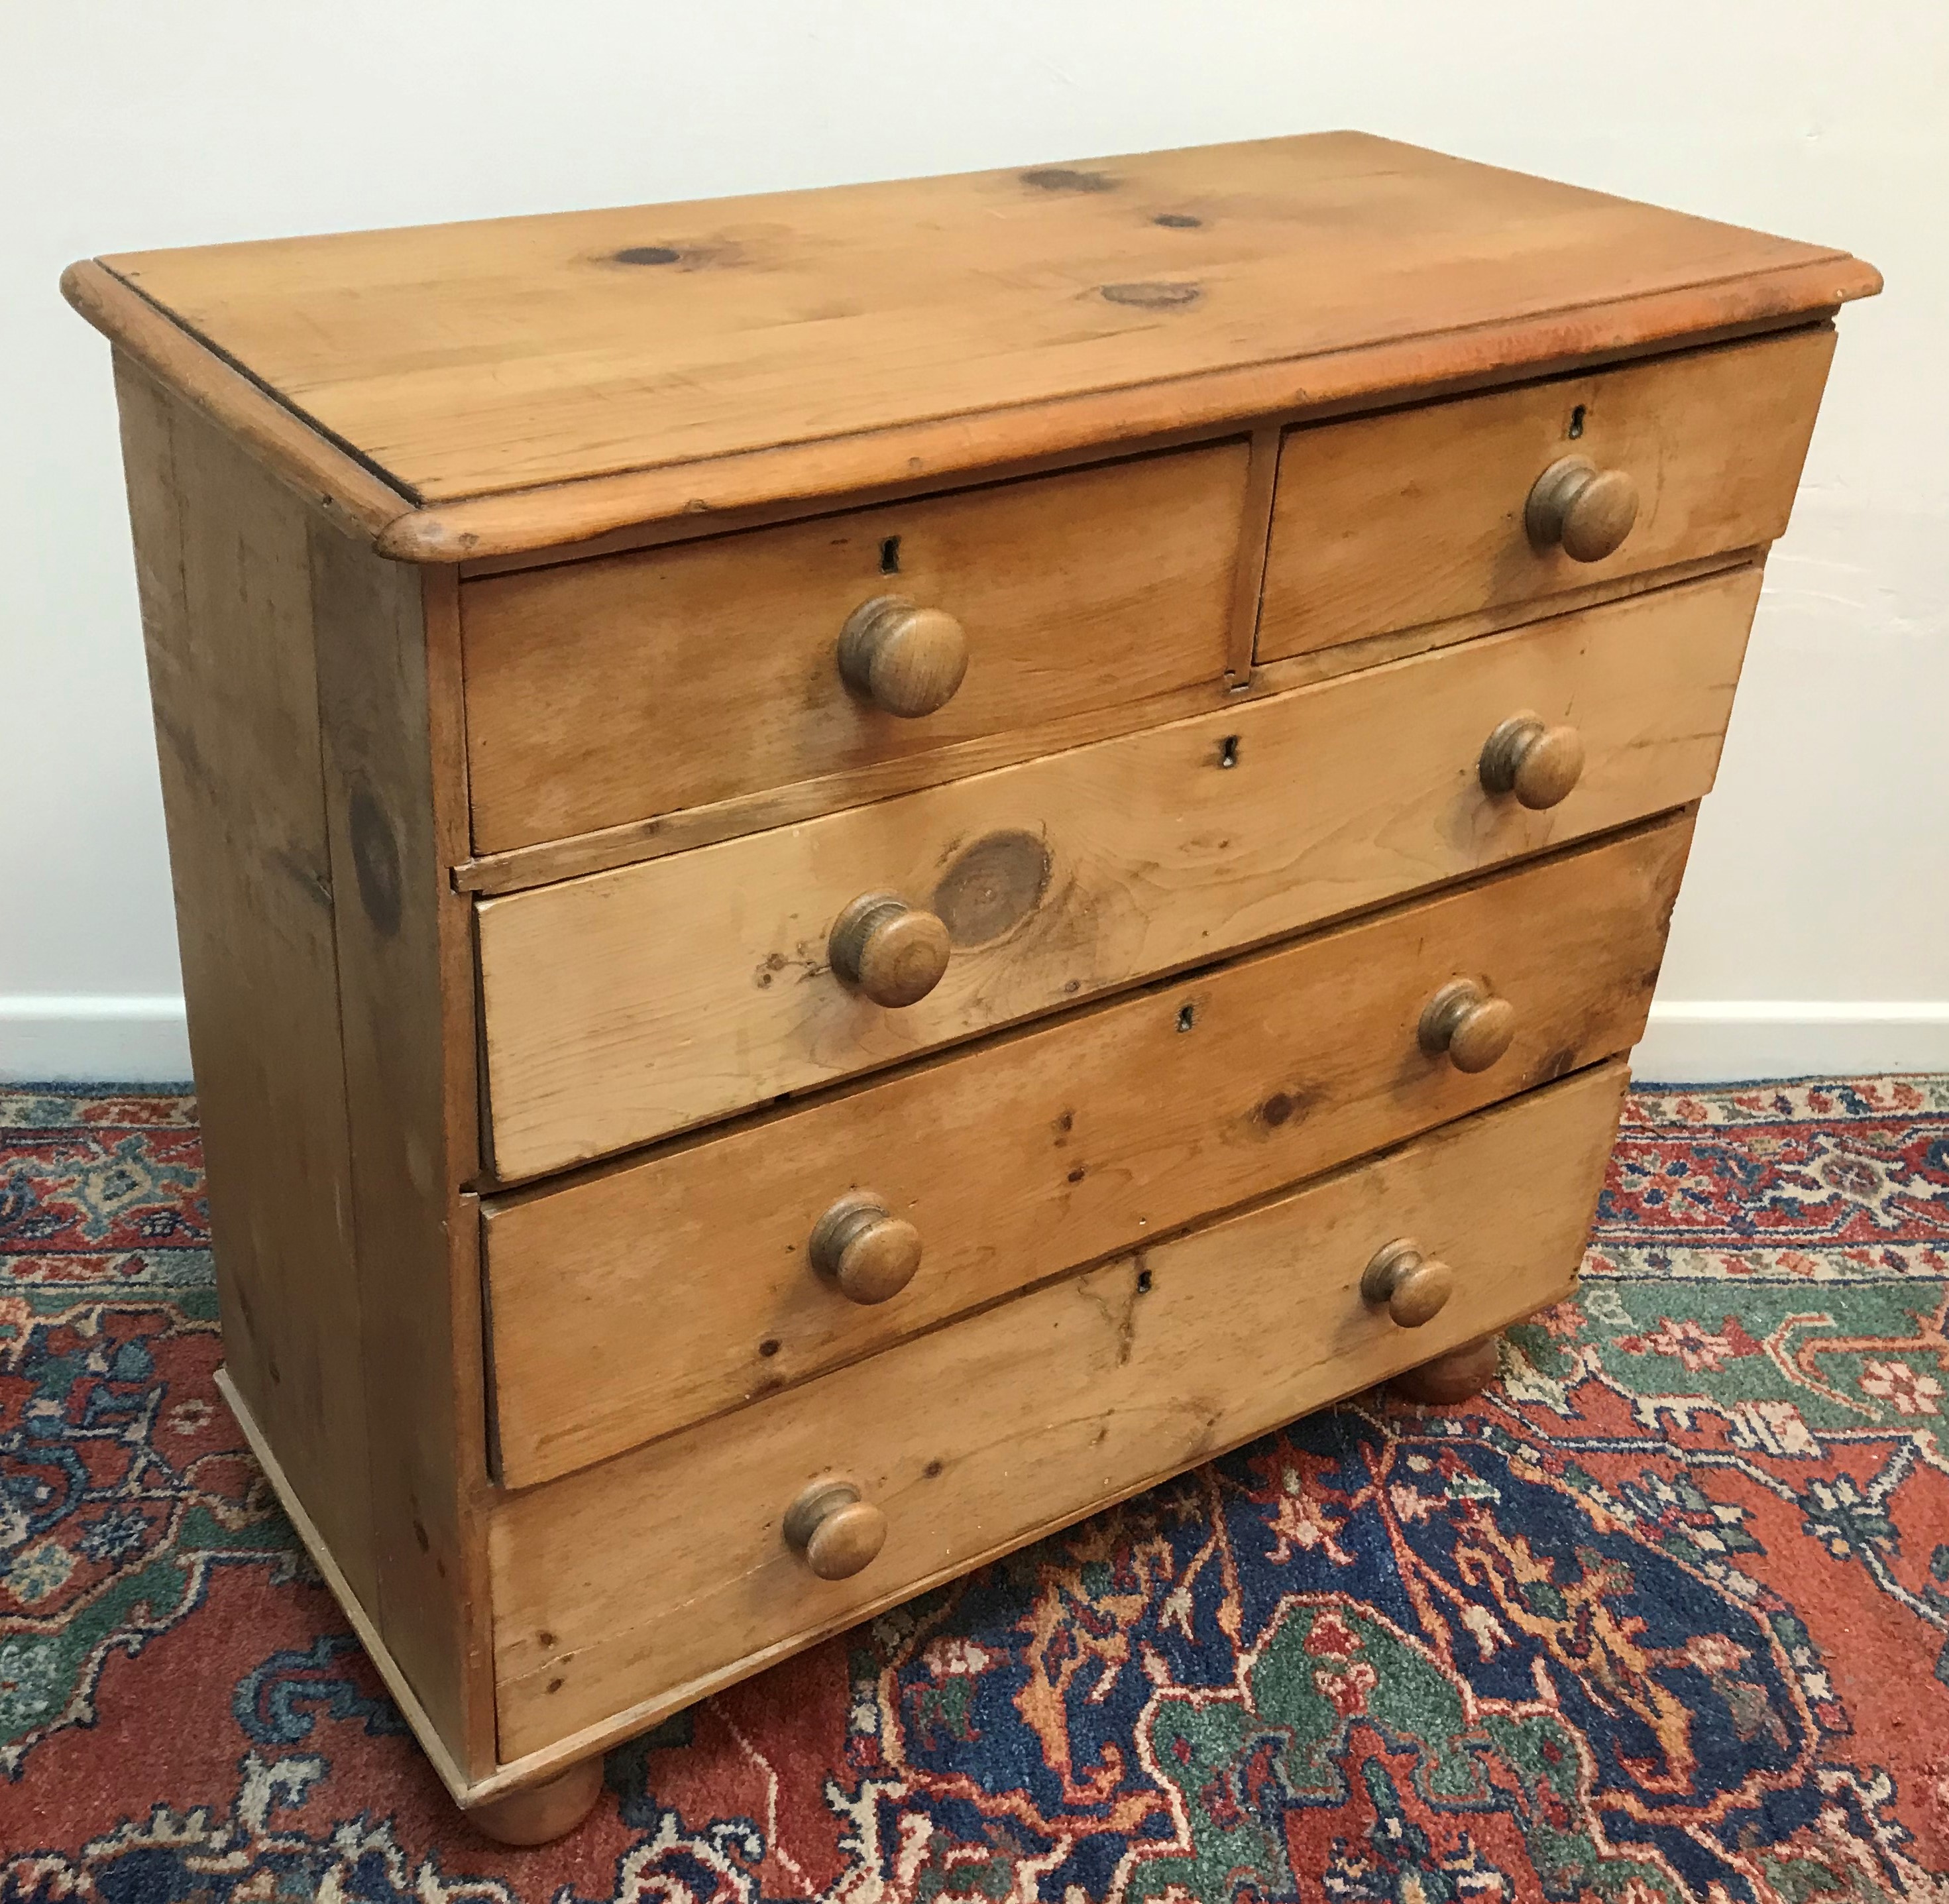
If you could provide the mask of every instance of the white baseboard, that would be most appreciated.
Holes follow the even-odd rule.
[[[1634,1075],[1645,1082],[1702,1083],[1754,1078],[1949,1071],[1949,1001],[1699,1000],[1654,1003],[1646,1035],[1632,1055]],[[0,1081],[176,1083],[188,1079],[191,1069],[182,999],[169,996],[79,995],[0,997]]]
[[[1687,1000],[1654,1003],[1646,1036],[1631,1055],[1633,1076],[1642,1083],[1705,1083],[1814,1076],[1863,1075],[1895,1072],[1949,1072],[1949,1001]]]
[[[183,1083],[191,1075],[183,1002],[180,995],[0,995],[0,1081],[120,1082],[153,1084]]]

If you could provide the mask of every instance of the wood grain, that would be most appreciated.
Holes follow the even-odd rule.
[[[214,1371],[213,1384],[241,1428],[249,1449],[326,1585],[450,1796],[459,1804],[471,1803],[479,1782],[446,1747],[439,1730],[421,1705],[411,1681],[390,1650],[374,1616],[340,1566],[343,1549],[334,1547],[316,1525],[264,1429],[257,1421],[226,1364]]]
[[[480,904],[477,918],[495,1170],[503,1181],[536,1174],[1226,953],[1699,798],[1710,786],[1758,586],[1758,571],[1746,568],[1043,761],[689,854]],[[923,1000],[895,1012],[874,1006],[832,977],[824,950],[834,918],[859,894],[889,890],[947,919],[957,945],[945,978]],[[1560,720],[1574,708],[1590,762],[1574,792],[1545,814],[1483,793],[1476,761],[1489,732],[1521,709]]]
[[[573,1831],[592,1811],[604,1790],[604,1765],[599,1755],[573,1762],[547,1780],[515,1788],[502,1795],[477,1802],[468,1809],[468,1822],[477,1831],[498,1843],[519,1848],[546,1844]]]
[[[313,651],[308,512],[295,493],[267,480],[244,449],[127,359],[117,357],[116,382],[170,857],[225,1355],[232,1379],[278,1451],[288,1481],[361,1601],[376,1605],[379,1560],[373,1541],[348,1127],[340,1038],[332,879]]]
[[[327,809],[331,851],[360,1308],[364,1417],[371,1447],[373,1532],[379,1560],[375,1612],[390,1647],[450,1749],[477,1775],[491,1766],[491,1687],[479,1677],[487,1628],[481,1601],[483,1524],[475,1498],[485,1483],[476,1217],[463,1187],[474,1169],[472,989],[465,967],[466,917],[440,873],[444,852],[464,836],[464,798],[451,748],[439,750],[449,782],[437,791],[435,724],[452,720],[451,674],[457,658],[450,576],[428,577],[424,586],[448,598],[444,618],[429,618],[421,576],[316,524],[311,549]],[[463,963],[456,973],[445,941],[457,933]],[[448,680],[435,686],[443,636]]]
[[[558,559],[577,543],[629,544],[673,540],[754,517],[776,519],[849,502],[1094,460],[1105,454],[1156,452],[1230,434],[1243,425],[1287,425],[1508,384],[1609,361],[1627,361],[1683,344],[1708,345],[1832,318],[1842,302],[1876,294],[1882,281],[1873,268],[1849,258],[1766,272],[1747,278],[1332,352],[873,432],[469,498],[409,512],[380,533],[375,546],[392,558],[426,563],[484,564],[500,558]]]
[[[1270,522],[1276,484],[1282,434],[1275,426],[1254,428],[1249,440],[1249,461],[1242,522],[1239,557],[1234,570],[1226,675],[1227,688],[1235,692],[1245,692],[1251,685]]]
[[[217,356],[160,309],[97,263],[85,260],[69,267],[61,279],[61,293],[73,308],[112,341],[119,356],[140,365],[150,376],[188,402],[246,450],[253,460],[348,531],[375,536],[406,512],[409,499],[317,431],[262,387]]]
[[[912,454],[897,472],[876,460],[880,435],[754,452],[708,463],[648,468],[564,485],[491,494],[411,512],[382,531],[377,546],[394,558],[452,565],[465,580],[580,561],[915,497],[972,483],[1009,481],[1206,444],[1245,431],[1279,437],[1290,426],[1400,408],[1804,327],[1836,319],[1839,300],[1807,303],[1787,288],[1832,268],[1816,265],[1767,273],[1744,283],[1748,318],[1696,328],[1697,294],[1683,292],[1422,340],[1065,400],[1024,412],[943,419],[901,433]],[[1001,453],[1012,435],[1030,437],[1022,453]],[[1301,363],[1312,375],[1305,388],[1295,381]]]
[[[436,1750],[472,1776],[493,1769],[482,1524],[466,1488],[485,1489],[476,1218],[459,1185],[474,1167],[469,916],[443,870],[465,838],[464,786],[435,796],[435,758],[457,777],[458,760],[434,739],[458,695],[431,682],[421,576],[384,561],[269,472],[240,442],[123,360],[117,380],[162,759],[229,1378],[353,1598],[381,1633]],[[451,599],[458,583],[443,572],[425,585]]]
[[[1615,1062],[1587,1071],[1262,1206],[990,1310],[763,1404],[499,1504],[492,1532],[502,1753],[510,1759],[606,1721],[637,1729],[756,1656],[810,1641],[1330,1400],[1480,1336],[1562,1296],[1571,1285],[1609,1153],[1626,1072]],[[849,1579],[819,1580],[782,1537],[784,1514],[807,1484],[828,1473],[849,1476],[887,1520],[884,1551]],[[1406,1233],[1454,1267],[1456,1293],[1426,1326],[1406,1332],[1360,1298],[1361,1272],[1381,1243]]]
[[[466,858],[452,869],[456,888],[484,895],[515,891],[766,830],[1146,728],[1164,725],[1215,706],[1230,706],[1461,642],[1549,614],[1561,614],[1745,565],[1764,552],[1747,549],[1679,565],[1651,574],[1626,575],[1556,595],[1542,604],[1517,603],[1317,650],[1264,665],[1231,683],[1206,682],[1161,695],[1002,732],[925,754],[904,755],[822,778],[546,843]]]
[[[448,1788],[514,1843],[566,1824],[596,1790],[601,1747],[824,1635],[1345,1391],[1420,1364],[1428,1393],[1481,1378],[1500,1327],[1568,1286],[1699,798],[1711,782],[1767,543],[1783,524],[1842,302],[1879,287],[1856,259],[1344,133],[838,191],[130,256],[72,268],[63,289],[114,344],[229,1362],[219,1387]]]
[[[1320,390],[1312,362],[1403,350],[1369,389],[1422,383],[1485,359],[1504,367],[1836,303],[1879,281],[1845,256],[1363,136],[1343,133],[815,192],[118,256],[106,264],[404,490],[434,503],[524,490],[524,512],[554,507],[545,490],[580,478],[845,445],[830,469],[687,485],[689,505],[839,491],[930,467],[962,467],[1114,434],[1101,412],[1111,394],[1157,392],[1159,404],[1122,403],[1121,427],[1162,429],[1219,411],[1236,419],[1301,405]],[[389,552],[437,560],[484,552],[507,534],[483,516],[470,525],[412,523]],[[639,495],[611,526],[686,507],[682,487],[658,504]],[[1102,190],[1038,182],[1063,175],[1103,179]],[[1306,296],[1292,294],[1295,251],[1307,259]],[[539,540],[573,540],[560,519]]]
[[[1624,1050],[1640,1037],[1693,827],[1688,814],[1322,935],[570,1184],[489,1201],[483,1206],[501,1476],[524,1487],[801,1381],[1058,1273],[1344,1162]],[[848,1300],[807,1260],[823,1212],[857,1188],[919,1235],[919,1274],[891,1299],[867,1308]],[[1514,1039],[1494,1067],[1467,1075],[1417,1039],[1427,1000],[1457,974],[1478,975],[1513,1006]]]
[[[1785,529],[1833,350],[1833,328],[1826,326],[1477,397],[1289,432],[1283,450],[1258,636],[1259,657],[1271,660],[1726,550],[1767,543]],[[1616,552],[1595,563],[1575,561],[1560,547],[1539,549],[1525,530],[1525,508],[1534,484],[1546,468],[1571,451],[1634,478],[1642,502],[1637,522]]]
[[[492,852],[937,751],[984,736],[1149,698],[1224,677],[1234,570],[1239,565],[1248,449],[1242,442],[636,554],[464,583],[468,739],[476,850]],[[960,689],[937,713],[908,720],[884,712],[847,687],[836,662],[841,630],[856,608],[891,592],[952,614],[965,631],[971,655]]]

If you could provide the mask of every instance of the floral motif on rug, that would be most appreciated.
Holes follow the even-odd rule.
[[[712,1700],[611,1756],[598,1811],[571,1839],[528,1853],[491,1846],[458,1819],[270,1495],[211,1383],[219,1354],[192,1100],[73,1088],[0,1093],[0,1900],[693,1901],[1164,1900],[1186,1904],[1367,1900],[1949,1899],[1949,1078],[1641,1093],[1630,1101],[1578,1297],[1510,1332],[1493,1391],[1446,1413],[1363,1394],[898,1610]]]

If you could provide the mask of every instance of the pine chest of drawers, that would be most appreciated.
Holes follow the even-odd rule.
[[[1785,527],[1844,302],[1879,285],[1853,257],[1339,133],[907,184],[113,257],[70,270],[68,296],[113,342],[233,1404],[269,1474],[443,1778],[487,1830],[519,1841],[565,1828],[593,1797],[600,1750],[823,1635],[1339,1395],[1390,1377],[1438,1402],[1487,1379],[1497,1330],[1571,1286],[1700,799],[1711,787],[1767,546]]]

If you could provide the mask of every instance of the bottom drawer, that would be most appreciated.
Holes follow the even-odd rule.
[[[1489,1332],[1564,1294],[1572,1283],[1612,1139],[1626,1069],[1609,1062],[1209,1225],[990,1309],[750,1408],[498,1504],[490,1530],[499,1747],[505,1762],[578,1734],[621,1736],[869,1613],[1319,1406]],[[884,1548],[850,1578],[821,1579],[785,1536],[786,1510],[810,1486],[842,1476],[885,1517]],[[1453,1295],[1423,1327],[1404,1330],[1360,1296],[1361,1273],[1380,1246],[1405,1236],[1453,1268]]]

